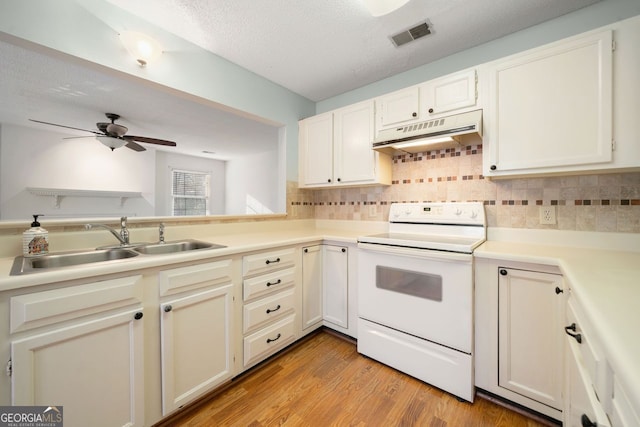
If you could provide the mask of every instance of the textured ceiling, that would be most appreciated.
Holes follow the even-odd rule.
[[[322,100],[399,73],[584,7],[599,0],[412,0],[396,11],[376,19],[369,14],[360,0],[107,0],[112,3],[158,26],[314,101]],[[432,26],[433,34],[398,48],[392,45],[388,36],[407,29],[425,20]]]

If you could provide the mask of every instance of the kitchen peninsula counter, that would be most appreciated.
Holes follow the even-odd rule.
[[[596,242],[590,247],[564,246],[539,242],[488,241],[475,250],[476,259],[485,258],[489,259],[558,266],[570,287],[572,296],[584,310],[603,348],[607,360],[616,374],[616,378],[622,383],[629,394],[629,398],[636,409],[640,407],[640,342],[637,338],[637,330],[640,325],[640,235],[623,235],[623,245],[607,245],[607,233],[592,233],[595,239],[602,239],[600,243]],[[576,241],[555,235],[549,242],[574,242]],[[598,248],[599,243],[608,247]]]

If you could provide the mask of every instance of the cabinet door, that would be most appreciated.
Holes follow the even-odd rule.
[[[545,168],[557,168],[610,162],[612,158],[612,32],[608,31],[542,48],[489,65],[489,82],[490,106],[484,140],[489,144],[489,161],[485,163],[485,175],[490,176],[527,171],[531,173],[543,173]]]
[[[139,309],[80,323],[12,342],[11,347],[13,368],[12,377],[12,405],[64,406],[64,426],[144,426],[143,325]]]
[[[161,305],[161,343],[163,416],[176,409],[231,377],[232,373],[231,361],[232,357],[231,347],[232,285],[230,284],[169,301]]]
[[[326,185],[333,181],[333,113],[326,113],[300,121],[299,131],[300,155],[299,159],[300,173],[300,183],[305,186]]]
[[[562,276],[553,274],[513,269],[499,268],[499,386],[528,397],[556,409],[562,409],[562,354],[563,342],[562,325],[564,317],[564,302],[563,293],[557,293],[555,288],[562,289]]]
[[[373,101],[367,101],[343,108],[334,112],[334,179],[340,184],[374,181],[376,177],[376,157],[378,153],[371,149],[374,135],[374,110]]]
[[[420,100],[418,87],[411,87],[385,95],[376,99],[377,113],[377,130],[403,125],[419,120],[420,108]]]
[[[346,247],[327,245],[323,245],[323,279],[322,283],[323,291],[323,319],[326,321],[344,328],[348,328],[348,251]]]
[[[421,86],[422,108],[425,109],[423,117],[431,117],[443,113],[477,105],[476,104],[477,94],[476,85],[477,87],[476,71],[475,69],[453,74],[430,81]]]
[[[322,320],[323,311],[322,304],[323,295],[322,294],[322,244],[303,248],[302,255],[302,274],[303,278],[302,295],[303,299],[302,308],[302,329],[304,330],[310,327],[318,325]]]

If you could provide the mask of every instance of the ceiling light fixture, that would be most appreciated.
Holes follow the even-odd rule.
[[[123,146],[128,142],[126,141],[121,139],[115,138],[108,136],[96,136],[96,139],[104,145],[108,147],[113,151],[114,149],[119,148]]]
[[[407,3],[410,0],[362,0],[364,4],[367,8],[372,16],[376,17],[388,14],[398,9]]]
[[[141,67],[145,67],[150,62],[158,58],[162,52],[162,47],[158,41],[142,33],[131,31],[122,31],[120,34],[121,41],[131,55],[138,63]]]

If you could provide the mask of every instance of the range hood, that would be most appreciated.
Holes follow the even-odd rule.
[[[400,151],[414,153],[445,148],[455,147],[473,142],[481,143],[482,131],[482,110],[473,111],[388,129],[381,130],[373,142],[373,149],[391,154]]]

